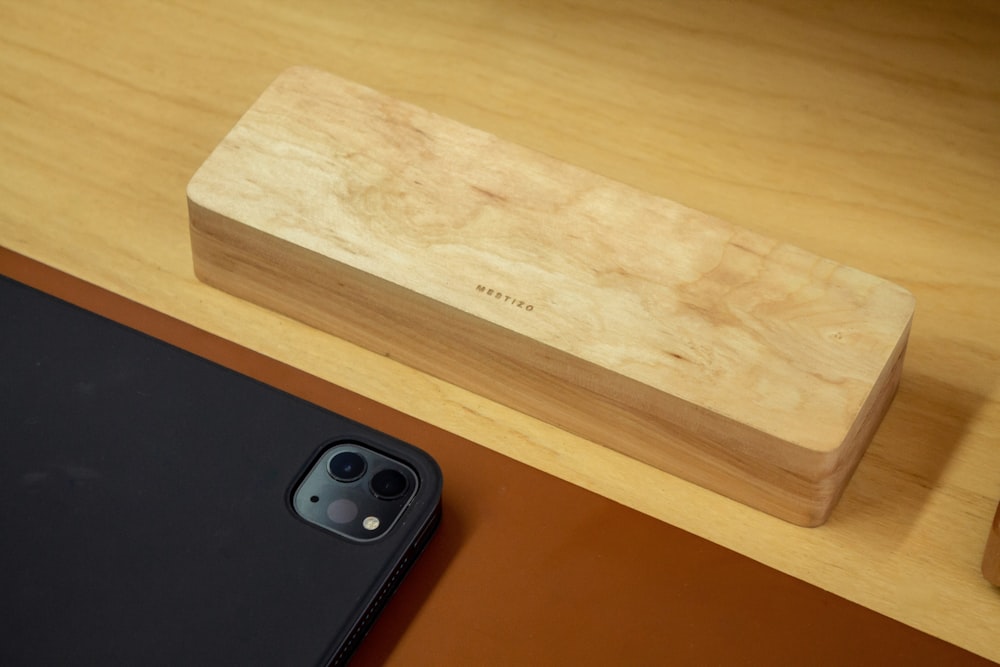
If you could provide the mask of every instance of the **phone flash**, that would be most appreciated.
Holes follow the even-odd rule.
[[[362,524],[365,529],[371,531],[376,530],[380,524],[380,520],[375,516],[368,516],[363,520]]]

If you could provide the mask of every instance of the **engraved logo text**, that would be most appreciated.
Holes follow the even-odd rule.
[[[476,291],[486,296],[491,297],[502,303],[528,311],[534,311],[534,305],[525,302],[510,295],[488,287],[479,283],[476,287]]]

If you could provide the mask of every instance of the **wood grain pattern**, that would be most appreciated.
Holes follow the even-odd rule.
[[[913,296],[894,284],[574,167],[317,70],[293,67],[270,86],[194,175],[188,187],[195,269],[201,279],[602,443],[795,523],[814,526],[826,520],[894,395],[913,310]]]
[[[983,558],[982,569],[984,575],[988,581],[997,586],[1000,586],[1000,504],[998,504],[996,513],[993,520],[986,547]]]
[[[276,3],[96,0],[89,2],[0,0],[0,244],[604,495],[990,658],[1000,661],[998,592],[981,574],[984,540],[1000,497],[1000,241],[997,182],[1000,159],[999,7],[976,0],[820,4],[786,0],[498,3],[493,0],[409,0]],[[202,284],[192,273],[184,187],[206,156],[276,75],[297,62],[315,65],[512,141],[898,283],[913,293],[918,303],[898,395],[829,522],[806,531],[390,359]]]

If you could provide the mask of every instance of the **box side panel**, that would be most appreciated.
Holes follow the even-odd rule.
[[[640,387],[606,369],[595,368],[541,344],[284,241],[245,226],[190,202],[192,244],[196,275],[205,282],[383,354],[611,448],[794,523],[815,526],[827,517],[845,482],[860,453],[818,452],[798,447],[647,387]]]

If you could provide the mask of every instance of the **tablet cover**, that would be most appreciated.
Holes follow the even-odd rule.
[[[0,551],[0,664],[316,664],[344,640],[354,618],[360,616],[392,572],[396,556],[406,553],[418,536],[410,518],[427,512],[441,485],[432,461],[391,438],[181,350],[5,278],[0,278],[0,531],[3,547]],[[305,523],[289,509],[291,488],[325,442],[344,436],[360,439],[391,453],[403,452],[433,493],[419,495],[394,530],[375,543],[353,543]]]

